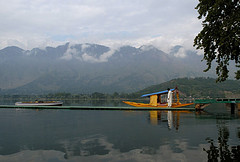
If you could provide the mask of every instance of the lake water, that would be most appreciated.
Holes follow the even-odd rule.
[[[178,111],[134,111],[78,110],[54,110],[22,109],[11,109],[1,108],[0,113],[0,161],[9,162],[17,161],[52,162],[63,162],[68,161],[72,162],[79,161],[119,161],[123,162],[128,161],[142,161],[146,162],[151,161],[204,161],[216,159],[226,161],[233,159],[240,161],[240,123],[238,111],[231,115],[230,109],[223,104],[215,104],[208,107],[202,112]],[[124,106],[119,103],[104,103],[111,105]],[[72,105],[76,105],[80,103],[72,103]]]

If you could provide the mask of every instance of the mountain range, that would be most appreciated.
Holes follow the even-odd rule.
[[[134,92],[155,84],[159,84],[172,79],[186,77],[190,78],[197,77],[211,77],[215,76],[214,72],[202,73],[206,65],[201,60],[203,56],[199,56],[196,51],[182,51],[183,46],[174,46],[168,54],[153,46],[142,46],[138,48],[130,46],[123,46],[117,49],[113,49],[106,46],[95,44],[75,44],[68,43],[55,47],[46,47],[45,49],[35,48],[31,50],[24,50],[15,46],[6,47],[0,51],[0,94],[42,94],[59,92],[86,93],[99,92],[104,93],[123,92],[127,93]]]

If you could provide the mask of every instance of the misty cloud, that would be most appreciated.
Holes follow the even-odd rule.
[[[109,50],[109,51],[102,54],[100,56],[94,55],[87,53],[87,49],[91,47],[91,45],[89,44],[82,44],[81,46],[81,50],[77,49],[74,44],[70,45],[69,45],[67,50],[60,59],[67,60],[78,59],[76,60],[92,63],[96,63],[107,62],[110,57],[115,53],[115,50],[113,49]]]
[[[68,60],[72,60],[74,58],[81,60],[81,57],[79,56],[78,55],[77,49],[72,46],[69,46],[67,50],[61,58],[61,59]]]
[[[83,52],[84,51],[90,47],[90,45],[85,43],[86,44],[82,44],[81,46]]]
[[[102,54],[99,58],[91,56],[85,53],[82,55],[83,62],[84,61],[92,63],[97,63],[106,62],[108,61],[108,57],[109,58],[113,55],[115,51],[113,50],[111,50],[107,52]]]
[[[182,58],[186,57],[186,52],[184,48],[182,46],[178,51],[178,52],[174,54],[175,57],[179,57]]]

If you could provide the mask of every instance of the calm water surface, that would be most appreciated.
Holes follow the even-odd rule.
[[[222,104],[215,104],[206,108],[205,112],[173,111],[119,111],[75,110],[42,110],[12,109],[0,108],[0,161],[8,162],[12,161],[57,162],[74,161],[206,161],[210,159],[216,159],[226,161],[234,159],[239,160],[240,156],[240,123],[238,111],[235,111],[235,114],[231,114],[229,108]],[[121,104],[111,103],[106,104],[121,106]],[[72,105],[77,105],[77,103],[72,103]]]

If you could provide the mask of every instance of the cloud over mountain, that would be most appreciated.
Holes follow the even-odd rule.
[[[170,0],[166,1],[156,0],[133,0],[129,1],[125,0],[121,1],[101,0],[83,0],[79,1],[73,0],[63,1],[65,0],[37,1],[15,0],[9,0],[0,2],[0,18],[1,22],[0,31],[0,48],[11,46],[18,46],[24,49],[31,49],[35,47],[57,46],[70,41],[78,44],[84,42],[103,44],[107,46],[120,43],[126,45],[132,42],[132,46],[138,47],[145,44],[150,45],[161,45],[161,49],[166,52],[165,48],[177,45],[182,45],[192,47],[194,36],[201,30],[201,24],[197,17],[197,11],[194,9],[198,2],[197,0],[188,0],[182,1]]]

